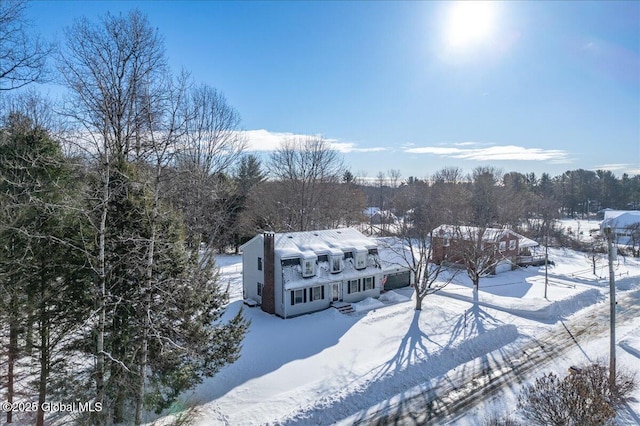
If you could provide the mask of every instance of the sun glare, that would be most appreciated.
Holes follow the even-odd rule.
[[[460,1],[453,4],[449,14],[447,26],[447,41],[451,47],[462,48],[479,43],[487,39],[493,31],[495,14],[494,3],[487,1]]]

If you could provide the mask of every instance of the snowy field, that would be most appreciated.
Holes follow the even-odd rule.
[[[371,413],[378,410],[392,410],[410,397],[426,393],[450,398],[479,372],[490,370],[498,374],[519,356],[540,355],[541,348],[557,346],[553,356],[540,356],[535,368],[509,381],[494,394],[477,399],[477,403],[459,415],[438,423],[477,425],[491,413],[516,415],[516,398],[521,386],[550,370],[563,377],[569,366],[603,360],[608,363],[609,342],[608,325],[608,270],[604,260],[598,264],[594,276],[589,259],[584,254],[562,249],[550,249],[550,257],[555,263],[548,271],[547,299],[544,298],[544,267],[529,267],[481,279],[479,296],[474,300],[470,282],[464,273],[457,275],[452,283],[439,293],[426,298],[421,312],[414,311],[413,290],[408,288],[386,293],[378,300],[369,299],[357,304],[355,314],[341,314],[333,309],[286,320],[264,313],[258,308],[244,308],[245,314],[252,322],[245,338],[240,359],[182,398],[183,407],[196,406],[196,425],[325,424],[366,424]],[[618,366],[640,371],[640,315],[626,315],[621,309],[616,338]],[[632,306],[640,304],[640,261],[620,256],[615,266],[618,300]],[[234,315],[242,305],[241,256],[218,256],[224,282],[230,283],[231,299],[228,315]],[[617,418],[618,424],[640,424],[640,391]],[[170,416],[155,423],[168,424]]]

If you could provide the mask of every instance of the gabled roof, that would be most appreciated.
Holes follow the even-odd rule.
[[[601,224],[601,228],[610,227],[620,230],[640,223],[640,211],[616,211],[613,210],[605,212],[605,218]]]
[[[464,226],[440,225],[431,232],[434,237],[447,238],[469,240],[476,237],[481,228],[473,226]],[[489,228],[484,228],[483,241],[496,241],[508,234],[515,236],[519,239],[524,237],[506,228],[495,228],[487,227]]]
[[[518,245],[520,248],[531,247],[535,247],[539,246],[539,243],[533,240],[521,235],[519,235],[519,240]],[[513,233],[517,235],[519,234]]]
[[[625,215],[629,217],[637,216],[638,219],[640,219],[640,211],[636,210],[619,210],[605,209],[604,212],[604,219],[614,219],[619,217]]]
[[[339,229],[310,231],[275,234],[274,243],[276,253],[282,258],[322,254],[333,254],[340,255],[344,252],[353,251],[366,251],[377,247],[376,241],[368,237],[354,229],[350,228],[341,228]]]
[[[366,251],[377,248],[377,242],[352,228],[340,228],[339,229],[308,231],[300,232],[278,233],[274,234],[274,251],[283,259],[290,258],[309,257],[313,257],[324,254],[331,255],[341,255],[345,252],[354,251]],[[251,244],[254,240],[258,239],[262,241],[263,237],[261,233],[242,246],[241,249],[245,246]]]

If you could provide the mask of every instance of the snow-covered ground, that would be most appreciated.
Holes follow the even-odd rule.
[[[452,418],[452,424],[477,425],[490,413],[517,415],[515,408],[519,387],[550,370],[564,377],[568,367],[608,358],[609,347],[608,320],[595,312],[608,312],[608,271],[605,261],[597,264],[595,276],[590,261],[584,254],[562,249],[550,249],[550,257],[556,264],[549,268],[546,300],[544,267],[529,267],[481,279],[479,296],[474,300],[470,282],[462,272],[442,292],[426,297],[421,312],[414,311],[413,289],[407,288],[385,293],[379,300],[368,299],[356,305],[356,313],[343,315],[333,309],[286,320],[264,313],[258,308],[244,308],[245,316],[251,320],[250,329],[244,340],[240,359],[182,398],[182,406],[197,406],[197,425],[322,424],[354,424],[378,409],[392,409],[399,401],[424,392],[451,393],[478,372],[489,369],[497,372],[524,349],[535,352],[536,345],[560,345],[560,338],[568,348],[540,362],[536,369],[513,380],[490,398],[479,399],[477,405]],[[628,319],[622,311],[617,330],[617,359],[619,365],[640,371],[640,314]],[[640,298],[640,264],[639,260],[619,257],[615,267],[619,301],[638,305]],[[241,256],[218,256],[224,282],[230,284],[231,300],[228,314],[233,316],[242,306]],[[640,424],[640,394],[639,390],[625,412],[619,416],[619,424]],[[167,423],[167,417],[156,423]]]

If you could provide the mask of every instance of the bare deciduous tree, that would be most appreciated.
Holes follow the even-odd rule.
[[[189,89],[180,112],[185,127],[175,157],[175,176],[173,185],[168,196],[183,214],[187,228],[187,238],[190,245],[200,240],[211,246],[223,246],[228,241],[222,242],[234,216],[237,200],[233,183],[229,176],[231,167],[238,161],[246,145],[246,141],[239,132],[240,116],[227,102],[222,93],[210,86],[203,85]]]
[[[330,147],[327,141],[319,137],[305,137],[286,140],[283,145],[272,153],[268,167],[271,177],[282,183],[281,196],[278,201],[288,212],[291,219],[287,225],[291,230],[302,231],[309,230],[319,226],[324,213],[322,209],[322,204],[333,196],[334,185],[340,182],[345,170],[342,160],[337,152]]]
[[[24,15],[27,4],[26,0],[2,0],[0,4],[0,91],[7,91],[17,89],[34,82],[42,82],[46,73],[46,60],[53,50],[53,45],[44,42],[39,36],[35,34]]]
[[[246,141],[240,133],[240,117],[237,111],[229,105],[223,94],[215,88],[205,85],[201,85],[190,89],[183,110],[185,125],[185,132],[179,152],[177,156],[178,165],[189,170],[197,170],[204,175],[213,175],[228,170],[242,153],[246,146]]]
[[[165,72],[166,64],[162,42],[158,32],[150,26],[145,16],[138,11],[133,11],[125,15],[114,16],[107,13],[98,26],[83,18],[76,21],[66,32],[66,45],[58,59],[60,73],[65,84],[70,90],[71,98],[66,102],[64,113],[76,129],[72,136],[93,161],[99,182],[94,196],[94,213],[90,216],[97,235],[95,255],[90,259],[96,274],[95,293],[97,317],[95,323],[95,371],[93,375],[96,391],[95,401],[106,407],[97,420],[102,423],[107,421],[111,407],[105,399],[105,383],[107,379],[107,357],[113,358],[107,351],[105,339],[112,285],[109,281],[112,258],[108,249],[112,223],[108,216],[113,208],[114,199],[126,190],[126,162],[140,156],[144,150],[141,139],[142,131],[150,113],[147,109],[151,93],[158,93],[151,88]]]
[[[496,266],[502,259],[498,254],[498,242],[502,234],[502,229],[467,226],[442,225],[433,232],[437,236],[437,240],[432,238],[433,247],[438,262],[447,262],[461,265],[466,271],[473,284],[475,294],[478,290],[480,278],[493,272]]]
[[[472,183],[472,196],[473,224],[482,227],[491,226],[499,221],[498,212],[498,201],[496,185],[501,179],[502,172],[494,167],[478,167],[473,170],[471,177]]]
[[[398,255],[410,269],[413,275],[413,286],[415,290],[416,301],[415,310],[421,310],[424,298],[446,287],[454,277],[456,271],[452,271],[446,276],[442,273],[448,269],[444,263],[435,263],[432,254],[431,233],[441,220],[438,209],[433,207],[433,195],[434,191],[423,182],[415,183],[404,187],[394,200],[400,219],[391,235],[395,237],[387,241],[387,247]]]

